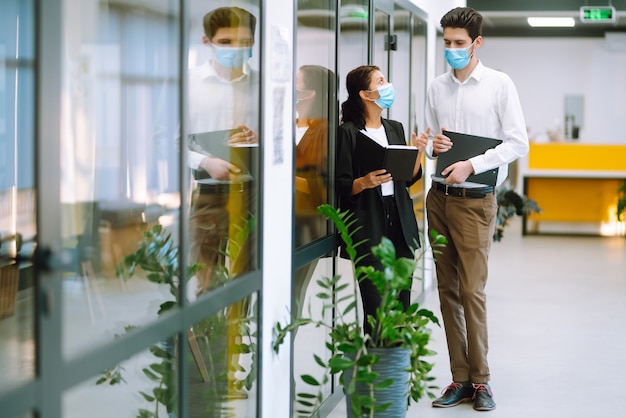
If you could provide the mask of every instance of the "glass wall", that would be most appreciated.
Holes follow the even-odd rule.
[[[61,151],[61,229],[64,250],[72,257],[63,270],[63,352],[70,357],[110,340],[112,336],[155,320],[158,314],[158,304],[167,297],[171,286],[166,275],[148,277],[148,270],[138,269],[131,275],[116,271],[116,267],[139,248],[145,232],[159,224],[170,237],[172,246],[179,242],[178,222],[181,198],[178,150],[176,136],[179,95],[177,90],[179,49],[177,28],[178,10],[165,0],[144,7],[122,2],[66,0],[63,19],[78,23],[65,26],[63,36],[66,46],[64,53]],[[147,255],[138,255],[134,261],[139,264],[148,261]]]
[[[370,17],[369,6],[370,2],[367,0],[342,0],[340,9],[339,40],[338,47],[339,105],[347,99],[347,91],[345,85],[345,78],[349,71],[361,65],[369,64],[369,33]]]
[[[32,265],[29,260],[37,234],[36,223],[37,190],[35,186],[35,53],[35,6],[33,1],[7,0],[0,3],[0,371],[0,390],[16,386],[33,377],[35,372],[33,281]]]
[[[337,121],[336,44],[337,2],[329,0],[308,1],[299,0],[297,4],[297,26],[295,34],[294,123],[294,249],[294,272],[292,278],[292,289],[293,295],[292,312],[309,313],[314,318],[319,317],[320,313],[314,296],[317,292],[316,280],[324,276],[333,276],[333,257],[324,257],[328,250],[328,241],[332,241],[327,220],[316,211],[319,205],[332,202],[333,189],[331,171]],[[317,392],[317,388],[312,388],[299,377],[303,374],[318,376],[323,371],[314,360],[313,355],[330,356],[325,347],[325,331],[306,329],[294,336],[294,393]],[[325,397],[332,393],[332,385],[322,388]],[[294,414],[304,408],[296,401],[293,408]]]
[[[37,399],[46,416],[139,416],[152,410],[153,416],[222,416],[227,413],[253,417],[258,415],[258,291],[260,287],[258,189],[259,185],[260,109],[260,2],[153,1],[61,0],[38,8],[34,0],[14,0],[0,4],[0,270],[0,398],[13,389],[21,393],[7,411],[30,411],[29,381],[36,378],[48,389]],[[41,67],[42,90],[54,92],[36,99],[36,33],[41,30],[60,53]],[[46,212],[45,240],[59,242],[59,253],[41,248],[39,276],[31,266],[38,236],[35,214]],[[37,202],[35,172],[51,168],[51,173],[37,178],[46,190],[46,201]],[[58,116],[58,133],[51,124],[39,140],[35,130],[50,115]],[[53,152],[36,158],[36,139]],[[47,25],[35,28],[36,14],[40,9]],[[37,104],[53,111],[36,117]],[[45,14],[48,7],[59,15]]]
[[[263,166],[265,146],[277,148],[282,137],[293,151],[293,189],[274,181],[281,206],[293,198],[293,229],[270,238],[293,242],[292,254],[281,255],[292,264],[292,300],[277,308],[282,316],[287,309],[319,315],[316,279],[337,274],[352,278],[350,263],[335,258],[336,240],[332,226],[315,211],[321,203],[335,204],[333,187],[335,130],[340,119],[339,105],[346,97],[345,76],[352,68],[369,63],[380,64],[395,84],[411,87],[402,92],[403,114],[397,116],[409,130],[418,120],[410,101],[419,101],[417,77],[425,76],[412,66],[419,37],[409,7],[390,14],[388,5],[373,18],[376,2],[365,0],[298,0],[293,22],[273,22],[262,0],[45,0],[7,0],[0,3],[0,277],[0,416],[100,416],[257,417],[274,388],[261,388],[260,361],[276,360],[270,351],[271,327],[260,311],[268,312],[267,291],[278,279],[270,274],[262,279],[262,256],[273,249],[261,246],[264,221],[260,208],[269,206],[260,191],[278,158]],[[292,339],[293,393],[310,391],[299,375],[320,373],[312,354],[327,356],[325,330],[302,330]],[[414,46],[397,55],[408,67],[396,73],[385,44],[391,31]],[[263,77],[262,70],[278,56],[290,61],[287,72]],[[333,381],[321,390],[326,400],[342,396]],[[280,126],[280,106],[294,110],[287,127]],[[281,92],[292,91],[294,100],[280,103]],[[279,387],[281,401],[288,402],[289,387]],[[280,56],[276,45],[289,46]]]

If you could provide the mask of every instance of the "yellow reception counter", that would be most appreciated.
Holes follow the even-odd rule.
[[[536,201],[542,212],[525,217],[523,223],[523,234],[551,233],[570,234],[618,235],[626,234],[626,222],[618,222],[616,212],[618,188],[626,179],[626,145],[569,143],[531,143],[526,167],[522,169],[523,187],[527,197]]]

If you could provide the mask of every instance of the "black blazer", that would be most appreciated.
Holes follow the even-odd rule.
[[[380,243],[385,229],[385,219],[382,192],[380,187],[367,189],[356,195],[352,196],[352,186],[355,179],[364,176],[368,172],[359,166],[359,161],[353,158],[357,137],[356,133],[359,129],[352,122],[346,122],[338,126],[337,145],[336,176],[336,187],[340,210],[349,210],[356,216],[357,221],[351,229],[361,227],[353,236],[354,243],[365,239],[369,241],[359,246],[359,254],[369,251],[371,247]],[[402,182],[394,181],[394,196],[398,210],[405,241],[409,248],[415,249],[419,247],[419,239],[418,228],[413,208],[413,203],[408,192],[407,188],[413,184],[422,177],[422,170],[420,166],[417,176],[409,182]],[[404,130],[401,123],[383,118],[382,121],[389,144],[406,145]],[[342,256],[346,257],[345,251],[342,251]]]

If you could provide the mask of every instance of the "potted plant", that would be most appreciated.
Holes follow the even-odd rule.
[[[532,213],[540,213],[542,210],[533,199],[529,199],[524,195],[517,194],[513,189],[507,188],[498,188],[496,196],[498,208],[497,211],[496,226],[493,237],[493,241],[499,242],[503,237],[504,230],[509,224],[509,219],[516,215],[521,216],[528,215]]]
[[[302,380],[317,389],[316,393],[297,393],[298,414],[309,416],[316,411],[322,401],[322,388],[337,374],[347,399],[348,416],[366,417],[404,417],[411,400],[417,401],[426,394],[433,397],[431,383],[433,378],[428,375],[433,366],[423,358],[436,354],[428,348],[431,333],[430,324],[440,324],[432,312],[414,303],[405,311],[398,299],[399,291],[410,288],[417,260],[396,257],[395,249],[390,240],[383,238],[380,244],[372,247],[372,252],[382,263],[384,269],[379,271],[370,266],[356,267],[354,277],[355,285],[351,287],[339,276],[322,278],[317,282],[323,290],[315,296],[322,302],[321,320],[305,316],[293,317],[287,325],[279,323],[275,326],[273,347],[276,352],[289,334],[300,327],[309,325],[326,328],[330,339],[326,345],[331,354],[327,362],[319,355],[314,355],[315,360],[324,370],[322,382],[310,375],[301,375]],[[357,307],[360,303],[356,281],[371,279],[382,295],[382,302],[374,315],[367,318],[372,327],[371,335],[363,335],[362,322]],[[364,242],[354,243],[349,229],[354,222],[353,215],[347,211],[342,212],[325,203],[318,207],[318,212],[334,222],[352,262],[356,266],[356,247]],[[433,232],[430,237],[431,246],[435,249],[446,244],[446,238]],[[418,257],[422,257],[426,250],[422,248]]]
[[[618,191],[617,213],[617,217],[618,221],[622,221],[622,216],[626,211],[626,181],[619,186]]]

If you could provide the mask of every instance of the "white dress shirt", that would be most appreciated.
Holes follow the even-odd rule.
[[[431,134],[440,134],[442,128],[456,132],[499,139],[504,142],[483,154],[470,159],[475,175],[499,166],[496,186],[502,184],[508,175],[508,164],[527,153],[529,148],[526,125],[516,88],[509,76],[502,72],[486,67],[480,61],[468,79],[461,83],[454,75],[453,70],[439,76],[429,86],[426,105],[426,125],[431,128]],[[433,159],[433,143],[429,141],[425,152],[429,158]],[[466,187],[471,185],[463,183],[458,186]]]
[[[233,129],[240,125],[244,125],[258,134],[259,118],[259,73],[244,65],[244,74],[233,80],[227,80],[219,76],[209,61],[201,65],[190,70],[188,83],[189,91],[189,123],[188,128],[190,133],[199,133],[222,130]],[[188,156],[188,165],[194,169],[198,168],[203,158],[207,155],[200,150],[194,151],[190,150]]]

